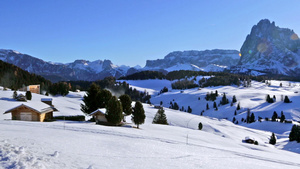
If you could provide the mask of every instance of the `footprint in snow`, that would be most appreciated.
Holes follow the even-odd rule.
[[[58,157],[59,156],[59,152],[57,151],[56,150],[52,156],[54,157]]]

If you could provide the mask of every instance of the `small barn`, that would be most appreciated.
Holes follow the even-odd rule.
[[[50,106],[47,104],[41,102],[39,103],[26,103],[19,105],[4,112],[4,114],[11,113],[12,115],[12,120],[33,121],[40,121],[40,122],[52,120],[53,118],[53,112],[54,110],[52,106]]]
[[[94,116],[93,117],[98,125],[99,122],[100,123],[107,123],[107,120],[105,116],[106,109],[104,108],[102,109],[98,109],[91,113],[90,116]]]

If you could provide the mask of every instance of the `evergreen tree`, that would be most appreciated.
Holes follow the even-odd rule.
[[[235,123],[236,119],[234,116],[232,122]]]
[[[119,98],[121,102],[123,110],[123,112],[127,115],[133,114],[132,113],[132,105],[131,107],[132,101],[129,95],[125,94],[123,96],[122,94]]]
[[[87,115],[91,113],[99,108],[100,108],[100,100],[98,98],[98,94],[99,96],[100,88],[98,84],[92,83],[90,87],[87,91],[85,97],[84,95],[83,100],[84,104],[81,104],[81,111]]]
[[[17,95],[18,95],[16,90],[15,92],[14,90],[13,95],[13,99],[17,99]]]
[[[253,112],[250,117],[250,123],[251,123],[255,122],[255,117]]]
[[[289,141],[295,141],[300,142],[300,126],[294,124],[289,135]]]
[[[209,106],[207,102],[206,109],[207,110],[209,110]]]
[[[123,112],[121,103],[118,100],[116,96],[113,96],[108,102],[106,110],[105,116],[108,122],[113,124],[116,125],[120,124],[121,121],[123,117],[122,112]]]
[[[278,119],[278,115],[275,110],[272,116],[272,121],[276,121],[277,117]]]
[[[173,109],[175,110],[179,110],[179,106],[175,101],[174,104]]]
[[[233,94],[232,103],[238,102],[237,101],[235,94],[234,96]]]
[[[203,126],[201,122],[198,124],[198,130],[202,130]]]
[[[277,96],[273,95],[273,102],[276,102],[276,97]]]
[[[107,105],[109,100],[112,98],[112,95],[110,91],[105,89],[103,90],[101,90],[98,94],[97,98],[100,102],[100,103],[99,107],[102,108],[106,108]]]
[[[216,107],[215,110],[218,111],[218,107]]]
[[[216,98],[218,95],[218,91],[216,89],[215,94]]]
[[[167,118],[165,114],[163,109],[159,109],[156,114],[154,118],[152,123],[155,124],[163,124],[168,125]]]
[[[32,95],[30,91],[27,91],[26,94],[26,98],[27,100],[31,100],[32,99]]]
[[[221,104],[224,105],[229,103],[227,97],[226,99],[226,94],[224,92],[221,102]]]
[[[269,103],[273,103],[275,101],[271,98],[270,97],[269,93],[266,97],[266,101]]]
[[[234,115],[237,115],[237,111],[235,109]]]
[[[216,102],[213,103],[213,108],[217,108]]]
[[[164,105],[163,104],[163,101],[160,101],[160,106]]]
[[[192,108],[191,110],[190,106],[188,106],[188,112],[191,113],[192,113]]]
[[[139,127],[139,125],[144,123],[146,117],[145,114],[143,106],[141,102],[137,101],[133,110],[132,116],[132,120],[137,126],[138,129]]]
[[[284,103],[290,103],[290,101],[288,97],[289,96],[285,96],[284,101]]]
[[[285,120],[285,114],[284,116],[283,111],[281,111],[280,123],[281,122],[282,124]]]
[[[274,133],[272,133],[272,134],[269,141],[270,144],[275,145],[276,143],[276,137]]]
[[[238,103],[237,108],[236,110],[240,110],[240,103]]]

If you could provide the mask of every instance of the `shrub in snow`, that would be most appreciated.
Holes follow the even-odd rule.
[[[274,133],[272,133],[272,134],[269,141],[270,144],[275,145],[276,143],[276,137]]]
[[[198,124],[198,129],[201,130],[202,130],[203,126],[201,122]]]
[[[159,109],[156,114],[154,118],[152,123],[155,124],[163,124],[168,125],[167,118],[165,114],[163,109]]]

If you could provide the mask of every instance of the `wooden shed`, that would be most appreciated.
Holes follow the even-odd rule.
[[[53,118],[53,111],[54,111],[52,107],[46,104],[41,102],[42,103],[34,104],[22,104],[6,111],[5,110],[4,114],[11,113],[12,115],[12,120],[33,121],[38,121],[42,122],[46,120],[52,120]]]
[[[97,124],[98,123],[106,123],[107,121],[107,120],[105,116],[106,109],[104,108],[102,109],[98,109],[91,113],[90,116],[93,116]]]

